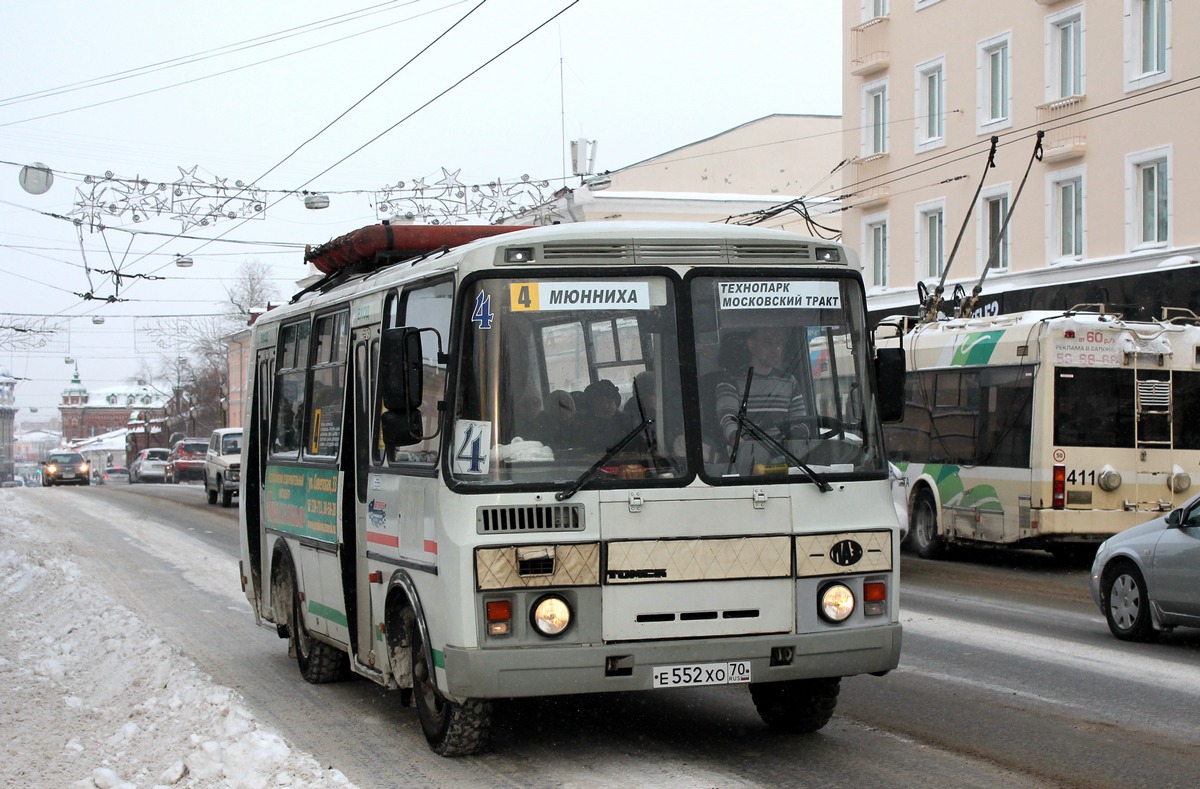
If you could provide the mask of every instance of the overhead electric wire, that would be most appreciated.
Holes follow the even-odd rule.
[[[28,118],[0,123],[0,128],[36,121],[119,102],[210,79],[290,57],[371,33],[427,15],[461,3],[467,0],[457,0],[450,5],[363,31],[294,51],[222,71],[116,98]]]
[[[72,83],[8,97],[0,98],[0,107],[45,98],[134,78],[186,65],[280,41],[309,32],[356,20],[387,11],[386,7],[395,5],[399,0],[390,1],[298,26],[210,49]],[[422,0],[410,0],[403,5],[411,5]]]
[[[480,65],[425,102],[393,124],[298,186],[292,192],[299,191],[357,154],[444,96],[475,75],[549,24],[582,0],[572,0],[567,5]],[[448,29],[418,53],[396,72],[388,77],[389,81],[401,70],[426,51],[449,31]],[[189,254],[193,254],[208,244],[221,238],[223,234],[220,234],[202,244]],[[245,223],[249,219],[246,219],[230,228],[229,232]],[[285,198],[280,198],[266,208],[276,205]],[[463,20],[477,9],[473,9],[463,16]],[[481,0],[480,6],[488,0]],[[151,252],[162,248],[161,246]]]

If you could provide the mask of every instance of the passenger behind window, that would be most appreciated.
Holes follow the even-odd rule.
[[[563,390],[553,390],[547,397],[544,409],[541,413],[534,438],[550,446],[557,451],[571,448],[577,445],[576,432],[576,419],[577,409],[575,401],[569,393]]]
[[[584,391],[585,413],[580,421],[581,444],[589,450],[600,452],[604,451],[616,444],[628,431],[624,417],[619,412],[621,397],[619,391],[613,382],[607,379],[601,380],[588,385]]]

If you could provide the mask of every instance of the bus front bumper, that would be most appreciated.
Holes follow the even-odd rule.
[[[814,678],[838,677],[890,671],[898,665],[902,636],[901,624],[892,623],[873,627],[804,634],[763,635],[746,638],[613,643],[606,645],[575,645],[474,649],[447,646],[443,654],[449,693],[458,698],[507,698],[653,689],[655,670],[667,667],[740,661],[749,663],[752,683]],[[790,663],[781,661],[790,652]]]

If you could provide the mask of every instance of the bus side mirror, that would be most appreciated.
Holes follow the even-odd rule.
[[[421,331],[410,327],[385,328],[382,334],[380,351],[379,400],[384,410],[380,417],[383,442],[389,447],[410,445],[422,441],[421,407],[423,395],[423,369]]]
[[[876,350],[875,364],[878,387],[880,419],[884,422],[897,422],[903,418],[905,402],[905,360],[903,348],[881,348]]]

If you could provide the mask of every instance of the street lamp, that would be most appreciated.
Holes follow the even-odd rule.
[[[175,264],[178,268],[190,268],[193,264],[193,260],[188,256],[176,253]]]

